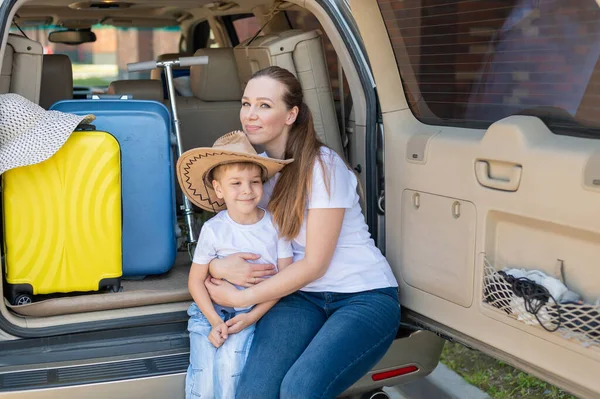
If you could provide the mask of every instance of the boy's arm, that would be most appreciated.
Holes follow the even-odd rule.
[[[278,269],[280,272],[282,270],[293,263],[293,257],[290,257],[286,258],[279,258],[277,263]]]
[[[227,333],[231,334],[238,333],[251,325],[255,323],[271,308],[276,304],[278,300],[274,300],[258,304],[249,312],[245,313],[241,313],[230,319],[225,323],[228,327]]]
[[[212,301],[204,284],[204,282],[208,274],[208,264],[202,264],[192,263],[188,280],[188,289],[196,304],[213,327],[224,322],[219,316],[215,310]]]

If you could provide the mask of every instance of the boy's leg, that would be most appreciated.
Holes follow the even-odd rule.
[[[216,349],[207,338],[212,328],[208,321],[198,309],[197,313],[193,308],[197,306],[193,304],[188,312],[191,316],[188,322],[188,328],[190,339],[190,363],[186,377],[186,399],[199,398],[214,398],[214,362]]]
[[[252,343],[255,329],[255,325],[252,325],[235,334],[229,335],[224,344],[216,351],[215,366],[215,398],[222,399],[233,399],[235,396],[236,389]]]
[[[370,370],[383,356],[393,341],[399,325],[400,317],[400,308],[396,288],[388,288],[352,294],[332,294],[336,299],[327,307],[332,310],[332,314],[302,354],[288,371],[281,385],[280,399],[329,399],[337,397]]]
[[[321,306],[322,301],[319,294],[297,292],[281,299],[274,307],[265,314],[257,324],[252,345],[236,391],[236,397],[242,399],[275,399],[279,398],[280,385],[287,371],[306,348],[326,320],[326,316]]]

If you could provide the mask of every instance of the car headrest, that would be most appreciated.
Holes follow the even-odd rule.
[[[209,56],[208,64],[204,65],[195,65],[190,68],[190,78],[192,91],[195,97],[203,101],[239,101],[242,95],[242,91],[240,83],[236,64],[232,48],[209,48],[196,50],[195,56]]]
[[[120,80],[111,82],[108,89],[108,94],[129,94],[133,96],[133,99],[155,101],[163,103],[163,90],[161,82],[162,81],[149,79],[142,79],[138,80]]]
[[[10,89],[10,83],[12,72],[13,57],[14,51],[12,46],[6,46],[6,48],[2,64],[0,71],[0,93],[8,93]]]
[[[302,86],[304,101],[312,112],[314,127],[320,139],[339,154],[343,154],[343,149],[327,64],[324,52],[320,31],[316,30],[309,31],[292,30],[284,32],[271,33],[244,41],[234,48],[234,55],[237,63],[238,75],[244,86],[255,72],[270,66],[278,66],[286,69],[296,76]]]
[[[72,63],[67,55],[59,54],[47,54],[43,56],[43,63],[39,105],[48,110],[55,102],[73,98],[73,82]]]
[[[0,93],[16,93],[37,104],[39,103],[42,69],[42,61],[43,49],[41,43],[29,39],[20,35],[13,34],[9,34],[4,59],[2,65],[0,84]]]

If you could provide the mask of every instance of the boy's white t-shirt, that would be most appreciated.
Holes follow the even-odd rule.
[[[247,225],[236,223],[229,215],[227,210],[223,210],[203,224],[193,258],[193,262],[199,264],[208,264],[213,258],[222,258],[238,252],[248,252],[258,254],[262,257],[250,262],[260,264],[272,264],[277,266],[277,259],[293,257],[293,251],[290,241],[280,238],[277,230],[269,213],[265,211],[262,219],[255,224]],[[249,309],[250,308],[235,308],[236,312]],[[244,289],[243,287],[235,286],[239,289]]]
[[[329,177],[329,192],[327,191],[321,163],[316,159],[313,171],[311,192],[307,202],[307,208],[302,226],[298,235],[292,242],[295,262],[304,258],[306,242],[306,221],[308,209],[317,208],[345,208],[343,223],[334,254],[325,275],[305,286],[301,291],[316,292],[332,292],[349,293],[398,286],[397,282],[387,261],[372,240],[359,203],[356,177],[336,152],[326,147],[321,147],[321,155],[325,168],[325,172]],[[266,206],[274,188],[278,175],[265,183],[261,206]]]

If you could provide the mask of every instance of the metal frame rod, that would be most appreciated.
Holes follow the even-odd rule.
[[[167,61],[162,63],[165,70],[165,74],[167,79],[168,95],[171,107],[177,147],[177,154],[179,158],[183,154],[182,140],[180,128],[180,123],[177,112],[175,97],[175,90],[173,81],[172,66],[179,62]],[[188,229],[188,244],[195,244],[197,241],[197,236],[194,230],[194,222],[192,205],[188,198],[182,192],[183,202],[183,211]],[[161,66],[160,63],[157,63],[159,67]]]

